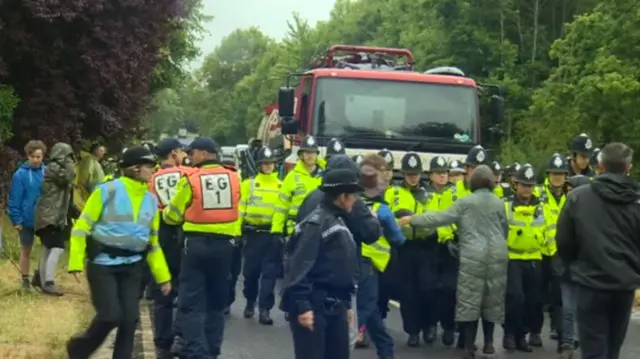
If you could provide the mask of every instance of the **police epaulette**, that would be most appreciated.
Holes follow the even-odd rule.
[[[307,222],[316,224],[320,223],[321,216],[317,213],[313,213],[307,218]]]

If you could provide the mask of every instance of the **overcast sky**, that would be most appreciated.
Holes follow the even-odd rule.
[[[207,32],[200,43],[200,48],[203,55],[210,53],[220,43],[221,39],[236,29],[254,26],[259,27],[264,33],[273,38],[280,39],[286,34],[287,28],[286,22],[292,18],[292,12],[298,12],[302,18],[307,19],[313,26],[317,21],[328,19],[330,11],[334,5],[334,0],[314,0],[310,1],[298,0],[203,0],[206,14],[214,16],[214,20],[204,26]],[[202,61],[202,57],[192,65],[196,67],[200,65]]]

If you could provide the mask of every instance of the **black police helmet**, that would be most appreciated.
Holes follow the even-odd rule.
[[[362,155],[355,155],[350,158],[356,163],[356,165],[360,166],[364,159],[364,156]]]
[[[568,165],[566,161],[563,156],[557,153],[554,153],[550,158],[547,163],[547,172],[552,173],[568,173]]]
[[[457,160],[451,160],[448,166],[450,174],[451,173],[455,173],[459,174],[461,173],[465,173],[465,169],[463,167],[461,162]]]
[[[298,151],[299,154],[301,151],[305,151],[314,152],[318,153],[319,151],[318,145],[316,139],[312,136],[306,136],[302,141],[302,142]]]
[[[327,158],[331,156],[341,154],[345,154],[346,150],[344,144],[339,140],[335,138],[333,138],[327,143],[326,150],[326,156]]]
[[[414,152],[408,152],[402,157],[401,162],[401,170],[405,173],[419,173],[423,172],[423,165],[422,160],[418,154]]]
[[[490,167],[492,171],[496,174],[502,173],[502,168],[499,162],[497,161],[492,161]]]
[[[274,151],[269,148],[268,146],[263,146],[265,147],[260,148],[257,154],[257,163],[272,163],[276,162],[276,159]]]
[[[465,160],[465,165],[472,166],[478,166],[483,164],[487,164],[488,158],[486,151],[482,146],[478,145],[473,147],[468,153]]]
[[[599,148],[595,148],[592,152],[592,154],[590,160],[590,165],[593,167],[597,166],[599,162],[598,157],[601,151],[601,149]]]
[[[377,153],[377,155],[381,157],[385,160],[387,167],[389,170],[393,170],[394,166],[394,160],[393,155],[390,150],[384,149]]]
[[[448,172],[448,166],[447,162],[445,158],[441,156],[435,156],[430,160],[429,167],[429,172]]]
[[[524,164],[526,165],[521,166],[515,175],[515,183],[521,183],[527,185],[537,185],[535,170],[532,165],[528,164]]]
[[[120,167],[124,168],[128,167],[148,164],[152,165],[156,165],[156,159],[152,152],[147,148],[143,146],[138,146],[127,149],[122,155],[122,158],[120,163]]]
[[[570,147],[570,152],[575,153],[582,154],[590,156],[593,150],[593,145],[592,141],[587,134],[583,133],[576,136],[571,140]]]
[[[521,168],[522,167],[520,163],[516,162],[514,162],[510,167],[510,172],[507,174],[511,175],[515,175]]]

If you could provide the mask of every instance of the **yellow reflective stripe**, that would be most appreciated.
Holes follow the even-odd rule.
[[[509,247],[508,249],[509,253],[518,254],[534,254],[540,252],[540,249],[525,249],[527,250],[517,249]]]
[[[184,219],[184,215],[180,212],[179,208],[172,204],[169,204],[168,208],[167,206],[169,213],[170,211],[170,216],[175,216],[177,220],[181,221]]]
[[[375,242],[372,244],[368,244],[368,246],[375,248],[375,249],[386,253],[390,253],[390,248],[388,247],[383,246],[378,243],[379,242]]]
[[[278,213],[285,214],[289,211],[288,210],[287,208],[283,208],[277,207],[273,210]]]
[[[89,224],[92,228],[95,223],[95,221],[89,217],[86,213],[83,213],[80,217],[79,219],[83,219],[87,222],[88,226]]]
[[[76,236],[85,237],[90,235],[90,232],[85,230],[79,229],[73,229],[71,233],[71,236]]]
[[[286,193],[284,193],[280,192],[279,195],[280,200],[281,200],[286,203],[286,202],[290,202],[292,196]]]

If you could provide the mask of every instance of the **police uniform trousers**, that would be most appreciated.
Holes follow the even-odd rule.
[[[228,286],[229,294],[227,298],[227,310],[230,310],[231,305],[235,302],[236,296],[237,282],[240,274],[242,270],[242,257],[243,249],[245,244],[244,239],[240,239],[235,241],[232,256],[231,268],[228,280]]]
[[[543,255],[542,257],[540,273],[540,295],[533,318],[531,333],[536,334],[541,334],[544,323],[545,312],[548,312],[550,319],[550,328],[553,330],[561,326],[558,325],[561,308],[561,304],[560,283],[559,278],[553,275],[552,262],[552,257]]]
[[[406,241],[403,246],[398,248],[402,286],[400,300],[401,304],[400,308],[404,331],[410,335],[419,335],[421,331],[425,334],[431,332],[437,321],[437,298],[436,294],[437,270],[437,250],[436,239],[433,237],[429,239],[418,239]]]
[[[224,333],[224,312],[227,305],[229,290],[229,282],[235,242],[234,237],[223,235],[186,232],[179,280],[180,281],[178,306],[180,321],[184,342],[183,356],[187,359],[210,359],[219,355]]]
[[[357,292],[357,321],[360,328],[366,326],[367,331],[375,346],[379,358],[385,358],[392,357],[394,352],[394,342],[392,338],[388,333],[378,309],[378,272],[373,266],[370,259],[365,257],[361,257],[360,271]]]
[[[311,295],[312,299],[311,302],[314,315],[314,325],[313,330],[302,327],[298,321],[297,313],[293,312],[288,313],[290,318],[289,323],[292,334],[294,347],[295,359],[349,359],[350,355],[349,324],[348,320],[347,307],[342,301],[333,297],[322,290],[314,290]]]
[[[257,302],[260,310],[271,310],[275,302],[274,290],[278,276],[282,267],[282,256],[283,244],[280,236],[273,235],[268,232],[253,231],[245,234],[243,254],[244,260],[243,272],[244,282],[243,294],[246,299],[248,304],[253,306]]]
[[[72,338],[67,345],[69,359],[87,359],[100,347],[111,331],[117,327],[117,332],[113,352],[113,358],[122,359],[132,359],[135,332],[139,318],[139,290],[143,275],[143,260],[130,264],[107,266],[95,264],[91,262],[87,262],[86,273],[92,301],[96,314],[85,332]]]
[[[174,318],[174,303],[177,297],[177,293],[179,286],[179,281],[180,265],[182,253],[182,239],[181,228],[177,226],[171,226],[161,222],[159,230],[159,240],[165,256],[172,278],[172,286],[173,290],[171,294],[166,296],[162,294],[159,285],[153,284],[153,308],[154,314],[153,318],[154,332],[154,343],[157,348],[166,350],[170,350],[174,337],[180,335],[179,323],[178,318]]]
[[[516,340],[523,339],[527,334],[531,332],[534,322],[535,311],[540,297],[541,279],[541,260],[516,260],[510,259],[508,264],[507,281],[506,301],[505,334],[513,335]]]
[[[442,327],[446,331],[454,331],[456,327],[455,321],[456,292],[459,267],[459,260],[450,253],[447,244],[438,244],[438,250],[437,260],[438,266],[437,270],[438,276],[437,288],[438,312],[438,319]]]

